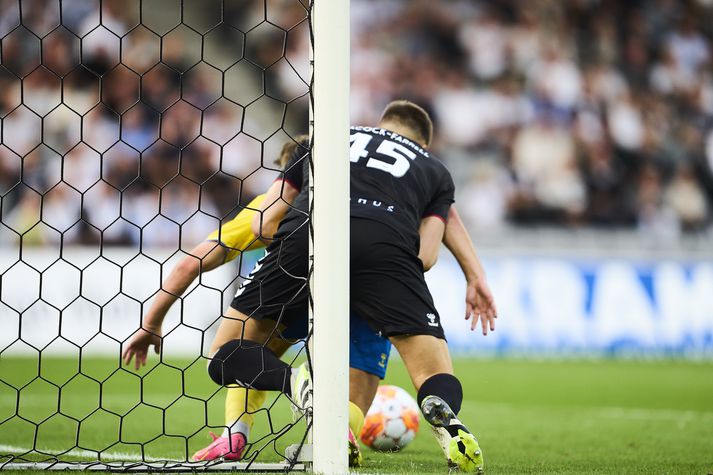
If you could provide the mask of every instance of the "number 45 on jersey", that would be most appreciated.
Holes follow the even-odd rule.
[[[374,136],[364,133],[355,133],[350,136],[350,161],[356,163],[363,159],[368,158],[365,167],[378,169],[388,173],[397,178],[403,177],[410,168],[412,160],[416,159],[417,154],[400,144],[390,140],[382,140],[374,152],[367,149]]]

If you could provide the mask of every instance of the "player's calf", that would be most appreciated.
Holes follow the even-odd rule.
[[[312,403],[312,390],[310,373],[306,363],[294,368],[284,362],[270,349],[253,341],[245,340],[232,340],[220,347],[213,357],[208,367],[208,373],[212,380],[220,385],[236,385],[262,391],[279,391],[286,395],[292,402],[296,411],[310,415]]]
[[[476,439],[457,417],[462,401],[462,386],[455,376],[448,374],[437,374],[427,379],[422,385],[418,393],[418,401],[424,417],[432,426],[434,434],[446,456],[450,468],[458,468],[462,471],[470,473],[483,473],[484,462],[482,452]]]

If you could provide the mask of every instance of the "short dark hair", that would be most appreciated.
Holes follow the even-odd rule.
[[[433,123],[428,113],[420,106],[408,100],[395,100],[388,104],[384,110],[381,117],[380,122],[394,122],[402,124],[413,131],[419,137],[410,137],[421,141],[427,146],[431,144],[433,133]]]

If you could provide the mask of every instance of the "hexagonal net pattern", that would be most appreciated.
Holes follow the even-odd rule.
[[[36,467],[129,470],[202,470],[226,466],[223,460],[192,462],[193,453],[209,444],[208,430],[225,431],[232,422],[224,418],[225,390],[209,380],[205,367],[212,355],[211,342],[237,289],[261,254],[258,238],[231,242],[225,227],[247,216],[238,229],[245,236],[260,207],[254,200],[276,183],[288,181],[278,159],[283,149],[308,131],[310,92],[310,16],[308,0],[0,0],[0,375],[0,469],[31,462]],[[264,468],[261,463],[274,463],[276,471],[299,468],[301,464],[283,458],[287,444],[303,444],[308,430],[304,420],[293,421],[287,398],[275,392],[261,407],[231,411],[252,426],[238,469]],[[142,327],[161,346],[157,355],[149,354],[144,368],[123,364],[121,356]],[[305,354],[305,338],[296,337],[285,358],[293,362]],[[165,314],[162,330],[147,327],[147,315]]]

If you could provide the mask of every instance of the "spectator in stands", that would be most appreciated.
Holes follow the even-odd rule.
[[[484,190],[493,190],[493,210],[463,216],[485,233],[507,225],[618,226],[651,230],[669,236],[708,229],[713,221],[713,5],[710,1],[555,2],[532,0],[526,9],[513,0],[456,0],[441,3],[424,0],[356,0],[352,2],[352,123],[374,123],[383,105],[396,96],[415,99],[433,113],[440,131],[434,150],[454,169],[461,195],[480,209]],[[224,73],[225,95],[238,104],[223,103],[202,112],[187,102],[208,106],[215,89],[207,67],[181,79],[192,63],[191,33],[179,29],[167,38],[159,55],[155,34],[139,28],[120,40],[106,31],[122,36],[131,30],[137,13],[120,1],[105,2],[101,29],[88,33],[98,25],[99,12],[95,4],[76,2],[64,18],[68,28],[52,31],[59,13],[52,2],[48,8],[23,8],[22,27],[14,29],[19,19],[16,1],[0,3],[0,34],[3,38],[3,65],[0,69],[0,110],[8,151],[0,147],[0,186],[5,191],[19,173],[17,156],[25,157],[24,180],[36,184],[52,182],[55,167],[47,166],[60,152],[94,175],[90,147],[101,153],[101,176],[110,183],[91,190],[101,202],[84,201],[82,213],[99,222],[98,214],[114,207],[116,190],[139,178],[131,193],[141,202],[154,202],[155,189],[146,183],[166,182],[165,170],[150,163],[165,163],[165,141],[173,143],[175,161],[178,147],[190,144],[199,131],[225,148],[202,141],[187,152],[186,173],[195,178],[214,175],[205,185],[210,206],[221,216],[235,211],[232,197],[264,189],[268,174],[250,175],[259,163],[260,143],[244,134],[236,135],[241,125],[255,137],[269,136],[270,121],[283,114],[259,101],[248,112],[242,107],[260,98],[264,84],[272,97],[293,98],[306,88],[309,46],[306,28],[297,28],[274,44],[270,31],[256,31],[261,41],[247,44],[245,52],[259,68],[241,61]],[[26,188],[17,188],[3,202],[3,213],[30,217],[37,196]],[[225,17],[245,28],[263,15],[261,1],[247,9],[226,5]],[[205,52],[218,51],[214,62],[226,62],[232,52],[220,48],[234,39],[227,30],[206,38]],[[281,25],[298,25],[305,11],[297,5],[272,18]],[[28,30],[45,37],[41,44],[45,68],[24,79],[25,106],[20,106],[20,79],[37,69],[40,43]],[[307,99],[288,111],[287,130],[306,118]],[[107,232],[117,244],[136,238],[129,223]],[[89,225],[86,232],[73,234],[71,240],[96,240],[100,234]],[[83,115],[84,151],[74,152],[80,132],[77,114]],[[45,147],[36,148],[42,115],[44,119]],[[189,186],[176,189],[190,202]],[[61,91],[64,105],[51,110]],[[87,35],[82,52],[76,34]],[[114,69],[122,43],[122,65]],[[107,72],[101,94],[99,73]],[[122,141],[114,146],[120,124]],[[284,46],[290,63],[280,57]],[[172,111],[158,117],[178,100]],[[74,174],[71,180],[88,185]]]

